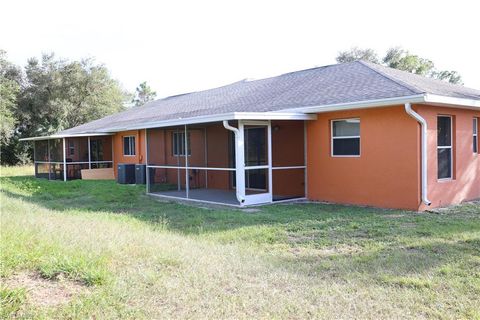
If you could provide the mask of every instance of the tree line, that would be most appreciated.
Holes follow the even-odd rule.
[[[31,144],[18,142],[20,138],[47,135],[122,111],[130,107],[140,106],[156,98],[156,94],[145,81],[139,85],[133,94],[123,89],[118,81],[112,78],[106,66],[96,63],[92,57],[74,61],[57,58],[53,53],[43,54],[40,59],[34,57],[29,59],[23,68],[8,61],[6,51],[0,49],[0,121],[1,165],[10,165],[27,163],[32,160],[33,152]],[[336,59],[339,64],[359,60],[364,60],[394,68],[456,84],[463,84],[459,72],[451,70],[437,70],[431,60],[412,54],[408,51],[398,47],[390,48],[382,58],[372,49],[354,47],[348,50],[339,52]]]
[[[27,163],[31,161],[33,152],[31,144],[18,142],[21,138],[26,137],[47,135],[122,111],[129,107],[139,106],[155,98],[156,94],[145,82],[141,83],[133,94],[123,89],[119,82],[111,77],[109,70],[102,64],[97,64],[93,58],[87,58],[76,61],[57,58],[53,53],[43,54],[40,59],[34,57],[29,59],[24,67],[18,66],[9,61],[5,50],[0,50],[0,121],[1,165],[9,165]]]

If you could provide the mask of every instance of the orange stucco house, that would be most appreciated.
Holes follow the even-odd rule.
[[[243,206],[301,199],[414,210],[423,210],[480,198],[480,161],[478,136],[480,113],[480,91],[439,81],[361,61],[293,72],[271,78],[252,81],[241,81],[222,87],[165,98],[46,137],[27,138],[35,142],[35,170],[38,177],[68,180],[82,177],[82,170],[111,169],[116,177],[124,164],[144,165],[146,173],[146,193],[159,197]]]

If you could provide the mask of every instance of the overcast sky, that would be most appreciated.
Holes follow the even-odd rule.
[[[112,76],[120,81],[126,90],[133,91],[140,82],[146,81],[156,90],[159,97],[205,89],[226,84],[246,78],[260,78],[311,67],[334,64],[337,52],[355,46],[374,48],[383,54],[390,46],[401,46],[416,54],[433,60],[437,68],[456,70],[462,75],[466,86],[480,89],[479,12],[477,1],[349,1],[251,1],[247,0],[237,1],[145,1],[141,0],[129,1],[58,1],[44,0],[38,1],[2,0],[0,19],[0,48],[7,49],[9,60],[21,65],[30,57],[53,51],[60,57],[71,59],[93,56],[111,70]]]

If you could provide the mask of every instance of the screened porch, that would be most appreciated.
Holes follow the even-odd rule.
[[[149,194],[163,197],[240,206],[303,198],[305,197],[305,149],[304,138],[305,132],[303,120],[248,121],[244,120],[230,121],[147,129],[147,190]]]
[[[112,168],[113,164],[112,141],[112,136],[108,135],[101,136],[54,138],[34,141],[34,156],[35,176],[38,178],[45,178],[51,180],[68,180],[81,179],[81,169]]]

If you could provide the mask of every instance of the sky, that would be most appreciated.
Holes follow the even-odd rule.
[[[454,1],[341,1],[280,1],[243,0],[239,1],[179,1],[104,1],[100,0],[64,1],[44,0],[40,1],[0,0],[0,48],[7,50],[9,60],[23,66],[28,58],[54,51],[59,58],[80,59],[84,57],[95,57],[96,61],[106,65],[114,78],[118,80],[126,90],[133,92],[138,84],[145,81],[162,97],[216,87],[247,78],[258,79],[298,70],[335,63],[337,53],[355,46],[372,48],[383,54],[389,47],[400,46],[417,55],[431,59],[438,69],[456,70],[460,73],[466,86],[480,89],[480,29],[479,18],[480,6],[477,1],[458,0]]]

